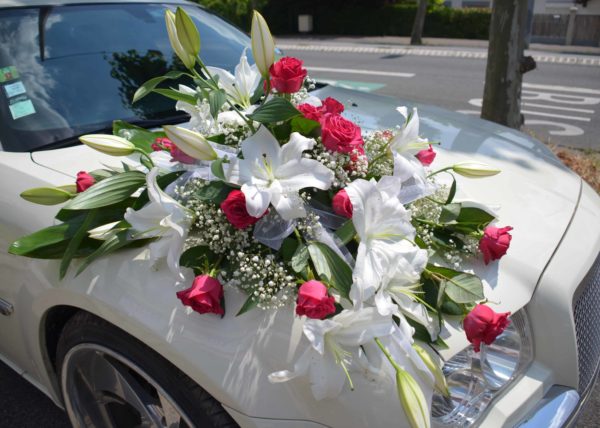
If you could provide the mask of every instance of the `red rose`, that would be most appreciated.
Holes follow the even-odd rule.
[[[180,291],[176,293],[177,296],[185,306],[189,306],[195,311],[201,314],[208,313],[214,313],[220,315],[224,315],[224,310],[220,303],[223,298],[223,288],[221,284],[217,279],[207,275],[200,275],[195,278],[191,287],[185,290]]]
[[[77,193],[80,193],[84,191],[88,188],[95,184],[96,181],[93,176],[84,171],[81,171],[77,173],[76,182],[76,187]]]
[[[512,237],[508,232],[514,229],[509,226],[501,228],[497,228],[492,226],[489,226],[484,229],[484,234],[479,243],[479,248],[483,255],[485,264],[488,264],[490,261],[497,260],[504,256],[509,248]]]
[[[327,149],[336,152],[349,153],[356,149],[360,152],[364,152],[364,142],[361,135],[361,130],[359,126],[339,115],[333,114],[325,114],[320,121],[322,132],[322,143]]]
[[[192,164],[196,163],[196,159],[186,154],[177,147],[172,141],[165,137],[158,137],[155,141],[151,146],[154,151],[159,151],[164,150],[170,153],[172,158],[170,162],[178,162],[186,164]]]
[[[430,145],[428,149],[423,150],[419,151],[416,155],[417,159],[425,166],[429,166],[434,160],[436,156],[436,152],[433,149],[431,145]]]
[[[316,107],[308,103],[298,104],[297,108],[303,115],[306,119],[308,119],[313,120],[318,122],[321,119],[322,115],[321,109],[320,107]]]
[[[352,218],[353,211],[353,207],[350,199],[347,193],[344,189],[342,189],[336,193],[332,200],[332,207],[335,214],[348,218]]]
[[[257,218],[252,216],[247,212],[245,196],[243,192],[239,190],[232,190],[224,201],[220,205],[221,209],[230,223],[237,229],[244,229],[256,223],[262,216]]]
[[[327,287],[321,282],[315,280],[311,280],[304,283],[299,287],[296,309],[296,314],[300,316],[304,315],[313,319],[322,319],[336,311],[335,304],[335,299],[327,294]]]
[[[496,338],[501,334],[510,323],[509,316],[511,312],[501,313],[497,313],[492,309],[485,305],[479,304],[463,319],[463,325],[467,338],[473,345],[476,352],[480,352],[480,345],[482,342],[488,345],[492,344]]]
[[[280,93],[294,93],[299,91],[307,74],[307,70],[303,66],[303,61],[297,59],[292,57],[284,57],[270,66],[269,70],[271,86]]]
[[[344,105],[335,99],[331,97],[327,97],[326,99],[322,101],[322,103],[321,110],[323,114],[328,113],[337,114],[341,114],[344,110]]]

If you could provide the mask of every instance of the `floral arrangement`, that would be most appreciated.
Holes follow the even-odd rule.
[[[201,314],[224,317],[227,289],[238,288],[247,294],[245,305],[236,309],[238,317],[250,309],[292,311],[302,318],[306,347],[291,369],[271,373],[271,382],[282,382],[308,375],[315,398],[334,397],[376,361],[388,361],[388,374],[395,379],[402,408],[412,426],[429,426],[429,401],[433,389],[447,393],[444,377],[436,360],[423,344],[445,345],[439,334],[446,318],[463,319],[466,335],[478,351],[481,343],[491,344],[508,324],[508,313],[498,314],[485,304],[482,282],[475,274],[460,270],[465,261],[482,256],[486,264],[502,257],[509,248],[511,227],[494,227],[495,216],[482,206],[454,201],[457,184],[455,174],[476,179],[500,172],[488,165],[472,162],[431,169],[437,155],[432,142],[420,136],[418,110],[398,107],[398,127],[364,134],[358,125],[344,117],[344,105],[333,98],[320,99],[310,93],[314,86],[300,60],[289,57],[276,59],[273,40],[264,18],[255,12],[251,30],[254,65],[250,65],[244,51],[234,73],[205,65],[200,58],[200,38],[196,27],[182,9],[166,12],[166,23],[172,47],[189,71],[169,73],[146,82],[135,94],[134,102],[155,91],[177,101],[176,107],[192,117],[187,127],[169,126],[154,132],[116,121],[113,135],[87,135],[80,138],[85,145],[108,155],[125,157],[121,167],[78,173],[75,185],[30,189],[20,196],[39,205],[65,203],[56,216],[60,223],[17,240],[9,250],[15,255],[60,259],[60,278],[66,274],[73,259],[80,259],[76,275],[100,257],[132,247],[148,246],[151,259],[165,262],[178,281],[185,281],[184,271],[194,270],[195,280],[176,293],[182,304]],[[187,75],[197,87],[158,88],[159,83]],[[438,179],[446,175],[446,185]]]

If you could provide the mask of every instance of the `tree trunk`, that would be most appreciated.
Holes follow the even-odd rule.
[[[411,45],[422,45],[422,36],[425,20],[427,9],[428,0],[418,0],[418,6],[412,30],[411,37]]]
[[[522,75],[521,65],[523,60],[524,45],[527,20],[527,9],[528,0],[498,0],[493,2],[486,74],[481,117],[510,127],[518,129],[522,124],[522,118],[520,110]]]

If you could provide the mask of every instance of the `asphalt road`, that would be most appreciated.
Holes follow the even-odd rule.
[[[303,59],[311,77],[336,85],[393,96],[403,99],[433,105],[468,114],[479,115],[484,84],[486,63],[484,49],[443,47],[425,48],[415,51],[389,46],[379,48],[368,45],[337,44],[331,41],[313,41],[279,38],[279,44],[287,55],[292,55]],[[523,90],[523,110],[527,130],[543,141],[571,147],[600,150],[600,55],[571,55],[538,52],[535,56],[539,59],[536,70],[525,74]]]

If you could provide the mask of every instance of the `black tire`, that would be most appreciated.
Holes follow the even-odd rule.
[[[101,319],[86,312],[78,312],[65,325],[57,347],[56,367],[63,397],[69,397],[65,392],[65,385],[67,381],[63,382],[63,369],[70,373],[70,367],[64,365],[65,357],[69,356],[67,363],[75,366],[77,359],[70,357],[81,349],[102,347],[135,364],[133,371],[125,372],[134,375],[134,380],[149,390],[153,387],[143,378],[136,376],[135,370],[139,369],[165,392],[193,426],[200,428],[240,428],[237,424],[223,408],[219,402],[182,372],[147,346],[120,329]],[[111,416],[112,424],[104,424],[120,428],[132,428],[135,424],[114,421]],[[84,423],[81,425],[102,428],[103,423]],[[119,366],[130,370],[130,365]],[[80,358],[86,358],[84,353]],[[158,389],[153,390],[158,394]]]

